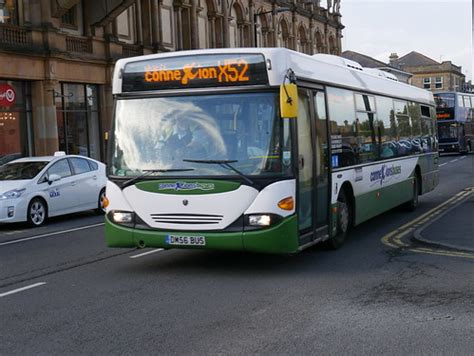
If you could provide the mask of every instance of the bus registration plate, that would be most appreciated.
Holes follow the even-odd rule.
[[[166,243],[170,245],[197,246],[205,246],[206,244],[205,237],[203,236],[185,236],[167,235],[166,238]]]

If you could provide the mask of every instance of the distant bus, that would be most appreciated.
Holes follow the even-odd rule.
[[[438,153],[433,93],[399,82],[387,73],[363,68],[357,63],[335,56],[319,54],[312,56],[280,48],[239,48],[187,51],[151,55],[118,60],[115,68],[113,83],[115,110],[109,144],[107,197],[106,240],[109,247],[139,247],[237,250],[270,253],[294,253],[322,241],[332,248],[341,247],[351,227],[401,204],[412,210],[416,208],[419,196],[434,189],[438,182]]]
[[[439,143],[439,153],[457,152],[464,154],[470,151],[474,151],[474,94],[454,92],[434,93],[436,106]]]

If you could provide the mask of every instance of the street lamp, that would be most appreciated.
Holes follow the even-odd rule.
[[[289,11],[293,10],[292,9],[288,7],[282,7],[280,8],[275,9],[271,10],[262,12],[258,12],[253,15],[254,17],[254,43],[255,47],[258,47],[257,40],[257,19],[259,15],[264,15],[269,13],[273,13],[273,15],[277,14],[278,13]]]

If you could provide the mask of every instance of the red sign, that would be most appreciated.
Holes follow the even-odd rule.
[[[7,84],[0,84],[0,107],[9,107],[15,104],[16,98],[16,94],[14,89],[11,85]]]

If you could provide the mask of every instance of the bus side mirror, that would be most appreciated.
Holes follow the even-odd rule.
[[[280,114],[282,118],[296,118],[298,115],[298,92],[296,84],[282,84],[280,87]]]

